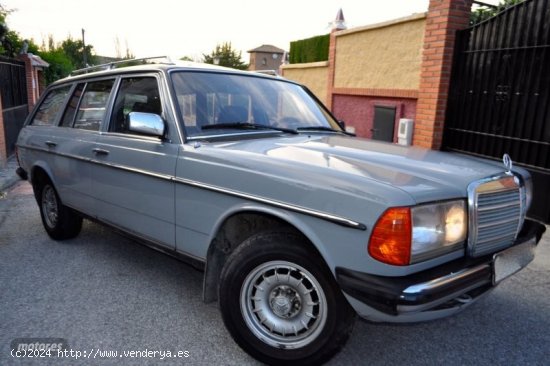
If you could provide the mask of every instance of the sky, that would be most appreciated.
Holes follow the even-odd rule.
[[[132,54],[138,57],[167,55],[174,58],[186,56],[199,60],[203,54],[208,54],[219,44],[230,41],[234,49],[241,51],[243,60],[248,63],[249,57],[246,51],[264,44],[271,44],[288,51],[291,41],[328,33],[330,29],[328,25],[336,16],[338,9],[342,8],[348,28],[368,25],[427,11],[429,0],[279,0],[264,2],[256,0],[99,0],[0,0],[6,8],[16,10],[7,17],[8,28],[18,32],[22,38],[32,39],[40,46],[51,34],[57,43],[69,37],[81,39],[81,29],[85,28],[85,42],[94,46],[96,55],[117,57],[116,39],[124,56],[127,45]]]

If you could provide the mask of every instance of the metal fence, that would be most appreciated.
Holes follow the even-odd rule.
[[[24,62],[0,56],[0,94],[2,98],[2,105],[4,109],[7,109],[27,104],[27,96],[26,81],[25,66]]]
[[[534,178],[536,195],[530,216],[550,223],[550,115],[550,9],[549,0],[527,0],[474,27],[457,33],[457,46],[453,67],[443,142],[445,149],[496,159],[500,159],[504,153],[510,154],[514,161],[530,170]]]
[[[14,145],[18,134],[28,113],[27,89],[25,64],[24,62],[0,56],[0,93],[2,104],[1,112],[3,117],[3,127],[0,123],[0,128],[4,129],[5,142],[8,156],[12,154],[14,150]]]

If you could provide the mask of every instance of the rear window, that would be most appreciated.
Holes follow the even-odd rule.
[[[30,123],[31,125],[46,126],[53,125],[55,124],[60,111],[63,106],[71,87],[70,85],[57,88],[52,90],[48,93],[39,107],[38,110]]]

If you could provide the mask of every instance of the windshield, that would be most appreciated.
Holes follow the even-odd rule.
[[[261,133],[273,133],[296,132],[302,129],[312,132],[319,126],[319,131],[342,131],[336,121],[300,86],[281,80],[264,78],[252,76],[202,72],[184,72],[172,72],[172,79],[179,107],[188,137],[195,138],[217,135]]]

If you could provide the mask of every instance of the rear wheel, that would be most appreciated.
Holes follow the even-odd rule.
[[[344,345],[352,330],[355,314],[341,293],[322,259],[317,254],[312,252],[298,236],[286,233],[262,233],[249,238],[231,254],[222,271],[219,294],[221,312],[226,326],[238,344],[247,352],[259,360],[269,364],[319,364],[329,359]]]
[[[70,208],[63,205],[60,200],[56,190],[50,181],[46,180],[35,187],[35,194],[39,205],[42,222],[46,231],[51,238],[57,240],[63,240],[72,238],[78,235],[81,229],[82,223],[82,217],[78,215],[75,211]]]

